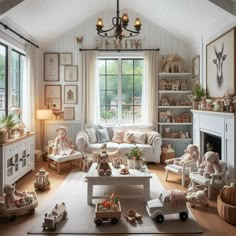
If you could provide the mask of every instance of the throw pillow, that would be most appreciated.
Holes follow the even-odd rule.
[[[97,129],[97,135],[98,143],[100,143],[109,142],[110,140],[107,130],[107,128],[103,128],[101,129]]]
[[[146,139],[147,133],[145,132],[137,131],[136,130],[133,134],[132,142],[135,143],[141,144],[145,144],[146,143]]]
[[[160,134],[155,131],[151,131],[147,132],[147,144],[152,145],[153,144],[153,140],[157,137],[160,137]]]
[[[129,131],[125,132],[123,140],[124,143],[130,143],[128,144],[132,143],[133,135],[134,134],[133,131]]]
[[[112,142],[118,143],[122,143],[123,141],[124,131],[121,129],[122,130],[118,129],[114,129],[113,132],[114,132],[113,135]]]
[[[96,143],[97,141],[96,132],[94,128],[88,128],[86,129],[85,129],[88,135],[89,139],[89,143]]]

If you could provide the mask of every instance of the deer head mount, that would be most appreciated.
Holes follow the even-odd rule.
[[[216,66],[217,72],[216,77],[218,86],[221,87],[223,80],[223,63],[225,60],[227,55],[222,53],[224,52],[224,43],[222,43],[221,48],[220,52],[219,50],[218,52],[217,49],[215,45],[214,44],[214,49],[216,57],[217,58],[213,60],[213,62]]]

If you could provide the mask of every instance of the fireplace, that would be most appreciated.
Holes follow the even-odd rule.
[[[199,146],[200,152],[201,159],[206,151],[206,143],[208,142],[212,143],[215,152],[219,153],[221,160],[227,163],[227,179],[236,179],[236,114],[232,113],[220,112],[204,111],[196,110],[192,110],[193,116],[193,143]]]
[[[221,148],[222,144],[221,137],[205,132],[201,131],[201,135],[200,139],[201,145],[201,149],[203,150],[203,154],[207,152],[208,151],[213,151],[218,153],[221,160],[222,151],[221,153]]]

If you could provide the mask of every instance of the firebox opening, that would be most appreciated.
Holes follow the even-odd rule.
[[[203,137],[203,149],[205,154],[208,151],[213,151],[218,153],[220,157],[221,160],[221,137],[207,133],[204,132]]]

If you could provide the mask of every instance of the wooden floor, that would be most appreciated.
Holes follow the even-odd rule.
[[[17,190],[32,190],[34,185],[35,179],[35,174],[39,168],[44,166],[50,173],[51,189],[44,192],[37,192],[39,200],[39,205],[36,209],[35,213],[32,217],[27,215],[18,217],[15,222],[10,222],[5,218],[0,218],[0,236],[23,236],[27,235],[27,231],[32,227],[38,216],[40,216],[47,205],[47,203],[50,199],[55,193],[62,183],[72,168],[77,168],[65,163],[62,167],[61,174],[57,174],[56,171],[47,168],[47,163],[43,162],[36,165],[35,172],[30,172],[17,182]],[[203,229],[204,233],[201,236],[231,236],[236,235],[236,226],[231,225],[222,220],[217,213],[216,206],[216,200],[212,200],[208,208],[197,207],[194,209],[192,211],[197,221]],[[169,173],[169,180],[167,183],[164,179],[164,165],[159,164],[157,165],[152,165],[148,165],[149,169],[158,176],[160,180],[166,189],[177,189],[185,191],[188,189],[181,186],[181,179],[177,175]],[[170,236],[175,234],[158,234],[161,236]],[[192,234],[183,234],[186,235],[194,235]],[[193,234],[198,236],[200,234]]]

